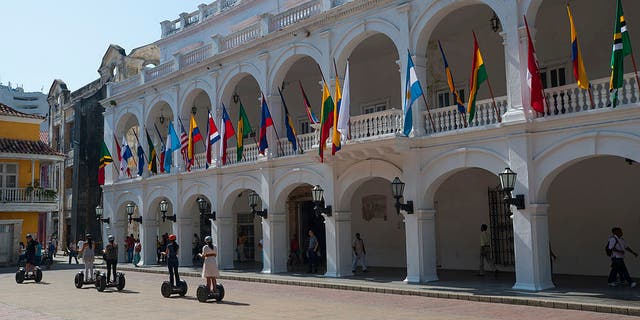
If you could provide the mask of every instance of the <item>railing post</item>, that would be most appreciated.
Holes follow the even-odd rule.
[[[200,4],[199,6],[198,4],[199,16],[199,23],[204,21],[206,14],[207,4]]]
[[[215,55],[216,55],[223,51],[221,47],[221,35],[219,34],[213,34],[215,35],[211,36],[212,44],[212,56]]]
[[[171,26],[172,22],[168,20],[165,20],[160,23],[161,27],[161,31],[162,37],[167,37],[171,30]]]
[[[183,31],[188,23],[188,18],[189,14],[185,12],[184,12],[179,15],[180,19],[181,29],[183,29]]]
[[[274,30],[270,30],[271,19],[274,16],[268,13],[264,13],[259,16],[261,20],[260,21],[261,36],[266,36],[270,32]]]

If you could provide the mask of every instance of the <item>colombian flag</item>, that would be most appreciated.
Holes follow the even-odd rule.
[[[330,134],[334,119],[334,103],[327,85],[323,79],[323,94],[322,99],[321,122],[321,129],[319,147],[319,154],[322,163],[324,158],[323,156],[326,146],[326,142]]]
[[[582,57],[582,54],[578,42],[577,36],[577,32],[575,28],[573,19],[569,5],[567,3],[567,9],[570,23],[571,33],[571,45],[572,57],[574,76],[578,84],[578,87],[585,90],[589,89],[590,84],[587,76]]]
[[[483,60],[477,41],[475,33],[473,33],[474,39],[474,51],[472,63],[472,71],[470,81],[470,92],[469,99],[467,107],[468,119],[470,125],[475,115],[476,107],[476,103],[477,93],[480,86],[487,78],[487,74]]]

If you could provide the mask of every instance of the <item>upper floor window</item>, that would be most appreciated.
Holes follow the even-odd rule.
[[[297,134],[305,134],[310,133],[311,129],[308,118],[306,117],[301,117],[297,119],[298,126],[298,130]]]
[[[17,188],[18,174],[18,165],[9,163],[0,163],[0,188]]]
[[[456,104],[456,100],[455,95],[449,92],[451,91],[447,88],[437,91],[436,95],[437,101],[437,107],[440,108],[447,107]],[[464,89],[458,89],[458,93],[460,97],[462,103],[466,102],[465,101],[465,93]]]
[[[557,66],[559,67],[544,68],[540,70],[541,80],[542,80],[543,88],[549,88],[562,86],[566,85],[566,70],[564,66]]]
[[[384,101],[379,101],[363,105],[362,108],[362,114],[369,114],[386,110],[388,106],[388,102],[386,100]]]

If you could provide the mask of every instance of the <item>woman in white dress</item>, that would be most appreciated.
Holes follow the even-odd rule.
[[[216,278],[219,277],[219,272],[216,259],[217,253],[217,247],[212,244],[212,237],[208,235],[205,239],[206,245],[202,249],[202,253],[199,254],[203,261],[202,278],[207,280],[207,287],[210,292],[216,292]]]

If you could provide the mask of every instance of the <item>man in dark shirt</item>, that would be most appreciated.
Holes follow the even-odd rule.
[[[31,233],[26,235],[27,244],[25,253],[26,259],[26,273],[28,273],[32,271],[35,263],[35,254],[37,243],[37,241],[33,240]]]
[[[179,262],[178,259],[179,246],[176,241],[176,236],[172,233],[168,238],[169,242],[166,249],[165,254],[167,258],[167,264],[170,278],[170,282],[172,287],[176,287],[180,281],[178,271]]]
[[[118,245],[114,242],[115,239],[113,235],[108,235],[108,240],[109,242],[104,250],[104,257],[106,262],[107,270],[107,282],[110,283],[111,276],[110,278],[111,273],[113,273],[113,282],[117,281],[116,280],[116,270],[118,255]]]

